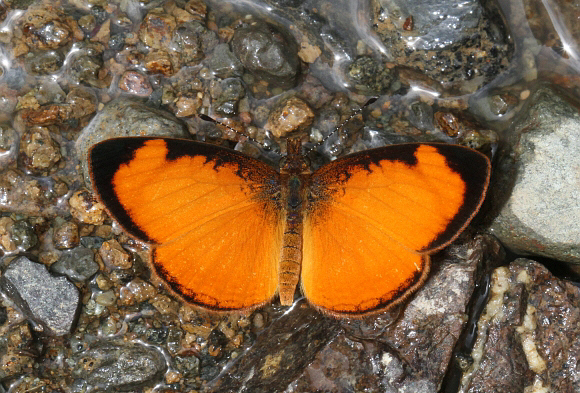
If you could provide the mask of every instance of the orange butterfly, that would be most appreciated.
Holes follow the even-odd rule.
[[[303,294],[314,307],[326,313],[341,317],[360,316],[383,310],[401,302],[425,281],[430,265],[429,255],[446,246],[467,226],[482,204],[489,182],[491,167],[489,159],[477,151],[454,145],[427,143],[413,143],[387,146],[345,156],[310,173],[304,163],[300,141],[289,140],[286,165],[279,171],[260,161],[229,149],[189,140],[137,137],[106,140],[94,146],[89,155],[91,177],[98,196],[114,219],[132,236],[151,245],[151,264],[173,293],[190,303],[216,311],[250,311],[268,302],[278,293],[282,305],[292,305],[296,285],[300,283]]]

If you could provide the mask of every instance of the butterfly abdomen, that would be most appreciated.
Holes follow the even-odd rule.
[[[293,301],[295,289],[299,281],[302,258],[303,208],[302,210],[303,192],[303,181],[299,175],[289,175],[285,180],[285,185],[286,219],[283,240],[283,244],[279,269],[279,291],[280,301],[282,305],[291,305]]]

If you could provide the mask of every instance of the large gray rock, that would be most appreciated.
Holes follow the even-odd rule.
[[[46,333],[59,336],[70,333],[78,312],[80,302],[80,295],[78,289],[64,277],[54,277],[49,273],[44,265],[33,262],[26,257],[21,256],[12,261],[0,279],[0,287],[17,306],[36,324],[42,327]]]
[[[504,198],[505,202],[489,230],[507,246],[520,253],[541,255],[569,262],[580,263],[580,135],[580,116],[577,109],[548,88],[542,88],[534,93],[527,109],[509,132],[512,149],[503,153],[497,171],[500,175],[490,189],[497,201]]]

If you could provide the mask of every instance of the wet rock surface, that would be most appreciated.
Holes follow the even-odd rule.
[[[347,1],[157,1],[133,3],[74,0],[58,2],[26,1],[0,3],[0,283],[0,392],[50,391],[219,392],[232,390],[306,392],[375,392],[578,391],[577,284],[577,166],[575,148],[580,89],[576,27],[577,4],[530,1]],[[478,217],[459,240],[433,256],[428,282],[398,308],[361,319],[340,320],[319,314],[301,300],[290,310],[275,300],[250,314],[207,313],[186,304],[170,294],[149,266],[150,247],[128,236],[109,216],[92,191],[85,161],[90,147],[103,139],[138,135],[189,138],[236,149],[277,167],[285,154],[287,138],[301,138],[312,170],[348,154],[395,143],[416,142],[452,143],[471,147],[488,155],[494,163],[494,181]],[[528,254],[535,262],[507,257],[494,235],[513,251]],[[493,285],[488,299],[486,282],[494,268]],[[200,113],[220,120],[223,125],[200,119]],[[551,276],[538,260],[559,276]],[[373,96],[376,100],[357,112]]]
[[[461,388],[466,392],[489,391],[522,391],[526,389],[537,389],[548,388],[563,392],[577,391],[580,387],[580,380],[578,376],[578,357],[580,353],[577,340],[580,312],[580,291],[578,287],[568,282],[560,280],[551,275],[545,267],[531,260],[518,259],[507,266],[496,269],[492,274],[491,294],[487,305],[478,324],[478,337],[471,358],[473,363],[466,372]]]
[[[75,358],[76,363],[73,367],[72,374],[75,378],[75,382],[72,391],[77,392],[84,391],[88,386],[105,392],[126,391],[143,389],[147,385],[152,385],[156,378],[162,375],[166,367],[165,360],[163,354],[153,348],[137,344],[129,344],[105,341],[96,343],[89,349],[78,354]]]
[[[413,68],[420,68],[423,73],[447,88],[454,88],[464,92],[473,92],[494,78],[507,68],[513,49],[505,23],[500,14],[498,5],[493,2],[467,1],[460,4],[453,1],[435,1],[429,0],[412,2],[375,0],[372,5],[374,26],[386,49],[398,65]]]

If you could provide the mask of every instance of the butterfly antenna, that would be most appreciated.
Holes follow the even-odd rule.
[[[329,139],[333,135],[339,130],[343,128],[350,120],[361,113],[366,107],[376,102],[379,97],[372,97],[363,105],[359,109],[355,111],[346,119],[338,126],[321,140],[309,148],[304,154],[304,156],[308,154],[319,147]]]
[[[205,121],[209,121],[228,129],[228,130],[232,131],[237,134],[248,139],[249,140],[263,147],[264,145],[258,141],[256,139],[249,136],[242,132],[237,130],[230,126],[222,122],[204,114],[198,114],[197,116],[203,120]]]

